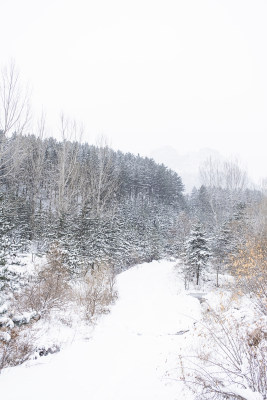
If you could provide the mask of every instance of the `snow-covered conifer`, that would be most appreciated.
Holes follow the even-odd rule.
[[[191,279],[194,277],[196,278],[196,284],[199,285],[201,275],[204,269],[207,265],[209,259],[211,255],[209,244],[206,234],[201,224],[197,222],[191,230],[188,238],[185,245],[185,256],[184,256],[186,267],[186,272]]]

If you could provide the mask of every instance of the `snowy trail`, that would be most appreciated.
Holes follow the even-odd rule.
[[[183,291],[182,284],[176,277],[173,263],[164,261],[136,266],[118,276],[119,299],[112,309],[110,314],[102,317],[90,340],[77,342],[56,355],[47,357],[43,364],[17,367],[3,372],[0,376],[0,392],[6,400],[52,399],[107,400],[172,400],[191,399],[191,395],[184,389],[182,383],[167,378],[166,372],[177,367],[177,356],[181,351],[185,352],[190,340],[186,335],[176,335],[177,332],[192,328],[194,319],[200,317],[200,306],[198,300],[185,295]]]

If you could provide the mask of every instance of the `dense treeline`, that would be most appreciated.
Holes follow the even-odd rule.
[[[178,256],[183,252],[185,243],[193,224],[197,222],[201,223],[209,238],[214,257],[222,258],[222,254],[233,250],[242,238],[249,212],[261,201],[262,193],[242,187],[228,188],[218,186],[203,186],[192,191],[191,195],[183,196],[183,184],[178,174],[163,165],[158,165],[151,159],[115,151],[104,145],[94,146],[64,139],[58,141],[52,138],[42,139],[33,135],[14,135],[9,138],[1,131],[0,219],[1,225],[1,258],[3,263],[8,254],[20,251],[45,252],[51,243],[56,241],[65,252],[69,267],[77,271],[85,265],[106,261],[114,263],[118,269],[136,263],[173,255]],[[232,169],[237,167],[232,163]]]
[[[91,263],[105,259],[113,260],[120,265],[128,265],[137,261],[146,261],[173,253],[170,228],[175,222],[180,212],[186,208],[181,179],[176,173],[150,159],[114,151],[106,146],[92,146],[66,140],[59,142],[51,138],[43,140],[32,135],[27,136],[17,135],[8,138],[1,133],[1,198],[0,209],[2,246],[2,253],[20,249],[28,250],[35,245],[37,251],[45,251],[51,242],[56,240],[68,251],[70,260],[77,265],[85,258]]]

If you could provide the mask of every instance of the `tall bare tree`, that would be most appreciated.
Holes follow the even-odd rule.
[[[82,135],[82,127],[79,127],[75,121],[69,121],[63,114],[61,117],[60,131],[62,140],[58,158],[57,194],[56,207],[60,215],[66,213],[69,209],[69,207],[73,207],[78,200],[79,175],[79,164],[77,159],[78,153],[78,144]]]
[[[216,188],[220,187],[226,189],[234,191],[241,191],[245,189],[248,185],[248,181],[247,172],[240,167],[238,160],[230,160],[222,162],[209,158],[200,166],[200,176],[202,184],[208,187],[212,188]]]
[[[96,149],[95,158],[91,160],[92,164],[90,169],[89,184],[88,189],[92,208],[98,217],[101,216],[107,205],[114,197],[116,190],[118,187],[118,178],[112,156],[112,150],[108,146],[105,139],[101,138]]]
[[[30,114],[29,95],[28,91],[24,89],[21,83],[20,76],[14,62],[10,62],[10,64],[2,69],[0,77],[0,179],[11,173],[15,170],[22,158],[23,150],[21,146],[21,135],[29,125],[30,119]],[[9,137],[13,135],[13,141]]]
[[[0,78],[0,130],[6,135],[10,133],[15,133],[19,134],[24,132],[30,121],[30,112],[29,95],[28,91],[23,88],[18,70],[13,60],[9,65],[3,68]]]
[[[227,195],[227,205],[229,209],[228,211],[233,210],[238,203],[242,201],[242,194],[248,186],[248,179],[246,171],[240,167],[238,160],[230,160],[222,162],[209,158],[201,166],[199,171],[202,184],[206,187],[210,206],[213,214],[213,218],[216,226],[220,224],[221,220],[220,216],[222,212],[222,200],[224,204],[223,206],[225,209],[226,193]],[[221,196],[224,195],[224,198]]]

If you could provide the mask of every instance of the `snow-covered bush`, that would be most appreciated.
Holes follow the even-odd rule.
[[[197,354],[182,359],[182,378],[196,394],[197,399],[260,400],[266,399],[267,393],[267,339],[266,320],[262,319],[252,326],[248,323],[244,323],[231,318],[224,317],[211,311],[208,319],[206,318],[205,323],[198,334],[203,342],[203,344],[197,352]]]

